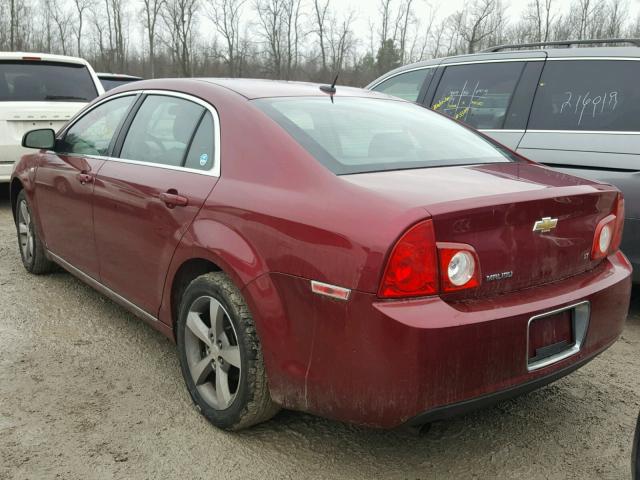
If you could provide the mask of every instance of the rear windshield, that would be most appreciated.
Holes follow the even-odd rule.
[[[0,61],[0,101],[50,101],[73,102],[87,102],[97,97],[98,93],[88,70],[85,65],[35,61]]]
[[[110,90],[115,88],[138,80],[139,79],[127,79],[107,78],[100,78],[101,83],[106,91]]]
[[[335,97],[333,104],[329,97],[298,97],[255,100],[256,105],[282,127],[314,157],[336,174],[344,174],[406,169],[503,162],[511,161],[507,153],[500,150],[487,140],[465,127],[427,109],[408,102],[369,98],[345,98]]]

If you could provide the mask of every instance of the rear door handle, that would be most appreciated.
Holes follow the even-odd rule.
[[[86,173],[82,172],[84,173],[80,173],[76,176],[82,185],[93,182],[94,177],[92,174]]]
[[[170,191],[171,192],[164,192],[159,195],[160,200],[164,202],[168,208],[173,208],[176,206],[188,206],[188,198],[177,193],[178,192],[174,193]]]

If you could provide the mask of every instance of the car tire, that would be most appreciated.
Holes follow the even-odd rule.
[[[32,211],[25,190],[21,190],[18,195],[16,201],[16,209],[15,220],[18,240],[18,244],[23,265],[28,272],[34,274],[38,275],[52,272],[55,268],[55,264],[48,259],[46,255],[46,251],[39,235],[36,224],[33,218]]]
[[[189,284],[182,297],[177,326],[177,344],[181,368],[189,393],[198,410],[214,425],[225,430],[240,430],[268,420],[281,409],[271,400],[261,347],[250,311],[240,292],[224,272],[212,272],[198,277]]]

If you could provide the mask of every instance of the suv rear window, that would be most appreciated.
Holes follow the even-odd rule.
[[[96,98],[98,94],[92,78],[88,70],[84,65],[52,62],[32,61],[0,61],[0,101],[40,101],[87,102]]]
[[[536,130],[640,131],[640,125],[640,61],[626,60],[550,60],[546,62],[534,102],[528,128]]]
[[[502,162],[510,161],[509,157],[487,140],[471,130],[425,108],[408,102],[369,98],[343,98],[336,96],[333,102],[327,97],[307,97],[267,99],[254,100],[255,104],[282,127],[311,154],[334,173],[343,174],[391,170]]]

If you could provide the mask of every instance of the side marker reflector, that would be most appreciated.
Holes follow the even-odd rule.
[[[351,290],[341,287],[320,282],[316,281],[311,281],[311,288],[312,292],[317,294],[344,301],[348,300],[350,296]]]

